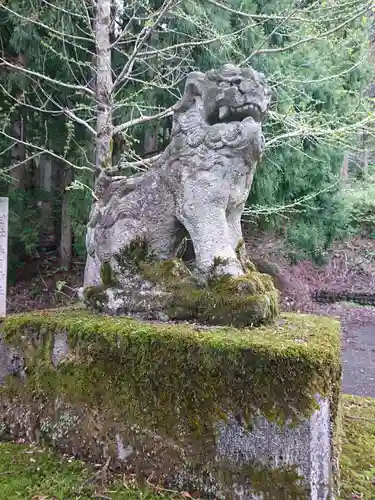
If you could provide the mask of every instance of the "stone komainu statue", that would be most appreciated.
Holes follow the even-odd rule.
[[[129,275],[120,264],[119,256],[137,242],[146,244],[155,261],[167,261],[175,258],[182,239],[186,237],[192,242],[195,274],[206,279],[215,264],[217,275],[240,277],[248,274],[240,220],[251,186],[256,167],[261,158],[264,146],[261,124],[269,109],[271,93],[263,75],[251,69],[241,69],[231,65],[225,65],[220,69],[205,73],[193,72],[188,75],[184,95],[174,108],[171,142],[162,155],[146,173],[114,181],[103,173],[97,184],[97,200],[92,209],[88,226],[86,242],[88,254],[83,287],[103,287],[103,266],[109,268],[123,288],[129,287]],[[121,311],[129,312],[123,307],[119,307]]]

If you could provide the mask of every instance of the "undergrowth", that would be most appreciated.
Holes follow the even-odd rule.
[[[8,443],[0,443],[0,486],[1,498],[11,500],[89,500],[96,499],[123,500],[158,500],[168,497],[161,492],[138,488],[131,479],[127,480],[116,478],[109,482],[99,479],[100,470],[89,469],[84,463],[67,457],[60,457],[47,450],[42,449],[27,445]],[[168,494],[169,499],[182,497]]]

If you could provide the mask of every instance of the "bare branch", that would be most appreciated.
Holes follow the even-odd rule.
[[[264,21],[277,20],[282,21],[286,16],[277,15],[254,14],[234,9],[228,5],[218,1],[214,0],[205,0],[209,3],[215,6],[232,14],[242,17],[250,19],[256,21]],[[306,21],[306,19],[301,17],[294,17],[291,19],[298,21]]]
[[[297,199],[290,203],[289,204],[269,207],[265,206],[254,205],[250,207],[246,207],[243,212],[243,216],[247,217],[252,216],[258,217],[262,215],[267,215],[276,214],[282,215],[282,213],[288,212],[292,213],[298,211],[294,208],[306,206],[306,202],[310,201],[320,195],[327,192],[333,191],[339,183],[339,180],[325,188]]]
[[[226,39],[230,40],[239,35],[244,35],[242,34],[250,28],[246,27],[233,32],[226,34],[219,34],[214,37],[197,41],[195,40],[187,42],[183,42],[166,47],[158,49],[141,52],[138,57],[144,57],[151,56],[155,55],[160,56],[162,53],[183,48],[191,48],[204,45],[208,45],[215,42],[219,41],[223,41]]]
[[[59,7],[50,2],[46,0],[43,0],[43,4],[45,4],[51,7],[52,8],[64,13],[68,15],[73,17],[77,17],[87,21],[87,17],[81,14],[77,14],[79,13],[69,11],[61,7]],[[83,0],[82,4],[85,6],[85,2]]]
[[[330,128],[312,127],[311,128],[307,126],[299,128],[291,132],[281,134],[266,142],[265,147],[269,148],[280,142],[284,142],[285,139],[296,137],[305,137],[312,136],[319,137],[339,135],[354,131],[356,131],[360,128],[373,122],[373,117],[369,116],[358,122],[345,126],[335,129]]]
[[[42,154],[47,154],[59,160],[65,162],[69,166],[75,169],[82,170],[90,171],[91,172],[96,170],[90,167],[80,166],[75,165],[65,158],[46,148],[41,147],[32,143],[26,142],[28,141],[23,141],[10,135],[3,130],[0,130],[0,134],[2,134],[6,138],[16,142],[25,146],[31,149],[35,149]]]
[[[51,78],[46,75],[27,69],[19,65],[14,64],[0,57],[0,67],[3,66],[7,67],[33,77],[38,78],[55,85],[73,90],[84,92],[94,97],[95,93],[89,88],[84,86],[71,84],[57,80]]]
[[[19,162],[13,164],[8,168],[4,170],[7,172],[11,171],[13,170],[23,165],[23,164],[27,164],[27,163],[35,158],[36,158],[43,154],[43,152],[39,152],[37,153],[36,153]],[[2,172],[4,171],[3,169]]]
[[[149,37],[152,32],[159,24],[170,8],[180,2],[182,0],[166,0],[164,4],[160,9],[158,14],[154,22],[147,27],[144,27],[140,33],[135,44],[133,51],[124,67],[114,82],[112,89],[114,89],[129,78],[132,69],[139,52],[147,41]]]
[[[257,49],[252,52],[242,63],[243,64],[247,64],[247,62],[251,60],[254,56],[254,55],[258,54],[260,50],[267,42],[276,33],[280,27],[286,23],[293,15],[296,12],[297,8],[293,8],[295,9],[291,9],[289,13],[285,16],[283,20],[281,20],[269,34],[260,44]]]
[[[61,107],[61,109],[66,116],[70,118],[77,123],[82,125],[95,137],[97,136],[97,132],[84,120],[80,118],[76,115],[70,109],[63,107]]]
[[[124,123],[114,128],[114,134],[121,132],[126,129],[134,126],[154,120],[156,120],[164,118],[172,115],[173,114],[174,106],[173,106],[169,108],[165,110],[164,110],[157,114],[148,116],[142,116]]]
[[[47,95],[44,90],[40,85],[39,87],[42,92],[49,100],[51,102],[58,108],[61,110],[61,113],[68,117],[77,123],[84,126],[95,138],[97,136],[97,132],[95,131],[93,127],[90,126],[88,122],[77,116],[74,111],[68,108],[61,105],[54,99],[50,96]]]
[[[0,153],[0,157],[7,153],[9,151],[13,149],[17,144],[17,142],[13,142],[13,143],[2,151]]]
[[[333,34],[346,26],[355,20],[367,13],[369,9],[375,8],[375,4],[372,4],[363,9],[345,21],[334,28],[323,33],[318,36],[313,36],[304,38],[297,41],[289,45],[284,47],[274,48],[261,49],[253,53],[252,57],[256,55],[263,54],[271,54],[285,52],[297,47],[300,45],[310,42],[320,40],[329,36]],[[248,62],[248,59],[245,61]]]
[[[292,83],[305,84],[316,83],[320,83],[334,79],[342,76],[349,73],[361,65],[366,62],[366,59],[361,59],[360,61],[349,68],[341,72],[322,78],[318,79],[306,80],[300,80],[288,79],[285,81]]]
[[[158,154],[149,158],[131,162],[125,161],[120,161],[119,165],[109,170],[115,172],[122,170],[126,168],[134,168],[142,170],[140,167],[150,168],[149,167],[149,166],[159,159],[162,155],[163,154]]]

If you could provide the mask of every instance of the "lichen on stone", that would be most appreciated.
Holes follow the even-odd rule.
[[[34,396],[45,395],[49,398],[61,396],[81,403],[108,408],[110,412],[145,427],[178,435],[212,432],[216,422],[228,413],[241,414],[246,410],[248,417],[259,412],[268,419],[282,423],[288,421],[296,422],[310,414],[316,407],[315,394],[330,398],[333,415],[337,414],[341,372],[338,324],[330,319],[299,315],[284,315],[274,325],[255,328],[214,328],[202,329],[187,325],[150,324],[129,319],[101,317],[78,311],[66,313],[42,313],[7,317],[1,327],[8,341],[25,347],[29,377],[25,391]],[[60,331],[67,332],[71,355],[56,370],[49,358],[51,354],[51,336]],[[38,331],[43,338],[36,349],[29,349],[29,332]]]
[[[125,315],[140,311],[136,304],[144,304],[146,320],[157,310],[165,313],[170,320],[185,320],[214,325],[243,326],[254,326],[270,323],[276,319],[279,313],[279,293],[274,286],[271,278],[254,270],[251,263],[247,266],[247,274],[237,277],[221,273],[221,267],[227,264],[221,259],[216,257],[204,280],[200,280],[181,258],[159,260],[155,258],[145,239],[136,239],[115,258],[123,276],[127,275],[128,286],[124,288],[124,282],[118,288],[114,283],[114,273],[108,263],[105,274],[106,278],[102,285],[86,288],[84,294],[86,303],[94,309],[105,313],[109,303],[113,303],[113,296],[116,296],[123,306],[121,312]]]

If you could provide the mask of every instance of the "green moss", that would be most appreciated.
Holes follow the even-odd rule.
[[[257,280],[253,281],[252,276],[246,276],[242,278],[230,278],[226,284],[220,283],[211,288],[198,289],[180,288],[175,290],[167,310],[168,316],[174,319],[196,321],[202,323],[218,325],[232,325],[237,327],[250,326],[256,326],[273,322],[279,313],[278,300],[278,294],[275,289],[261,293],[247,293],[246,290],[256,289]]]
[[[238,243],[235,250],[236,254],[238,259],[241,260],[241,255],[245,247],[245,243],[243,239],[241,239]]]
[[[83,293],[86,305],[91,308],[99,312],[104,312],[105,309],[108,302],[108,297],[105,291],[112,287],[116,287],[117,283],[116,276],[109,262],[105,262],[101,264],[100,272],[101,284],[94,286],[88,286],[84,289]]]
[[[118,263],[120,270],[125,271],[129,271],[137,273],[140,269],[143,263],[149,262],[154,260],[153,252],[149,246],[147,239],[143,237],[138,237],[133,240],[118,254],[114,256]]]
[[[103,262],[100,269],[100,277],[103,285],[108,287],[116,285],[117,282],[116,277],[109,262]]]
[[[9,398],[16,397],[26,404],[36,405],[39,400],[42,408],[53,407],[55,400],[68,401],[73,407],[99,409],[109,420],[109,429],[114,421],[127,423],[130,437],[132,424],[151,430],[161,436],[170,437],[183,446],[186,439],[192,444],[190,460],[196,463],[209,463],[214,448],[216,423],[230,414],[243,415],[248,423],[259,411],[269,419],[282,423],[289,419],[296,423],[301,418],[309,416],[316,407],[315,393],[330,399],[335,419],[341,380],[339,324],[331,319],[301,315],[285,315],[273,326],[248,329],[222,328],[202,329],[187,325],[169,325],[140,323],[131,319],[94,316],[80,311],[59,313],[47,312],[6,317],[2,325],[7,341],[19,345],[28,345],[27,338],[36,332],[41,343],[39,349],[27,350],[28,381],[25,386],[14,377],[5,388],[0,388],[0,395]],[[67,332],[71,355],[56,370],[49,361],[51,338],[55,332]]]
[[[175,289],[182,286],[187,287],[190,289],[195,288],[198,286],[197,282],[190,271],[181,259],[170,259],[172,260],[150,261],[142,262],[140,265],[140,273],[142,277],[157,285],[161,285],[166,290],[171,292]]]
[[[245,242],[242,238],[238,243],[235,250],[237,258],[241,262],[244,272],[253,272],[257,271],[257,269],[253,262],[247,258],[247,256],[245,246]]]
[[[256,272],[249,272],[246,276],[234,277],[227,275],[216,275],[216,268],[224,263],[217,258],[212,266],[205,284],[199,283],[183,261],[177,259],[164,261],[151,261],[140,264],[139,272],[146,279],[160,286],[170,294],[170,298],[166,303],[166,312],[171,319],[194,321],[202,323],[217,325],[232,325],[236,327],[253,326],[270,323],[277,318],[279,311],[279,294],[270,277]]]
[[[154,499],[163,497],[163,495],[137,489],[133,482],[126,482],[126,488],[114,477],[110,484],[84,485],[85,481],[92,476],[92,469],[78,461],[71,462],[48,451],[29,446],[7,443],[0,443],[0,490],[5,498],[13,499],[28,500],[35,495],[54,497],[60,500],[79,498],[82,500],[91,499],[95,493],[109,496],[113,500]],[[341,469],[342,489],[340,497],[344,500],[355,500],[353,499],[371,500],[375,498],[374,471],[375,457],[375,399],[344,395],[343,400],[343,426],[342,430],[343,452],[341,459]],[[287,474],[288,482],[285,481],[285,471],[251,471],[254,487],[261,492],[265,483],[271,485],[273,498],[279,500],[291,497],[291,490],[295,499],[301,493],[298,489],[292,492],[299,480],[296,473],[291,471]],[[181,495],[172,496],[167,498],[181,498]],[[283,484],[287,484],[287,490],[282,490]],[[232,478],[236,471],[230,471]]]
[[[239,412],[246,408],[250,411],[258,409],[268,417],[293,418],[309,413],[314,405],[312,394],[332,395],[340,378],[339,327],[333,320],[302,315],[284,315],[280,321],[271,327],[238,330],[233,328],[226,328],[202,330],[183,325],[159,325],[142,323],[124,318],[99,317],[78,311],[70,313],[43,313],[7,317],[2,326],[8,340],[16,343],[23,342],[21,336],[29,331],[43,332],[48,337],[59,331],[68,332],[71,349],[79,349],[79,359],[71,363],[64,363],[58,372],[46,365],[53,382],[47,389],[56,391],[69,392],[69,386],[64,379],[81,378],[79,386],[72,387],[74,397],[95,400],[95,393],[99,392],[109,405],[121,409],[129,398],[134,398],[134,403],[143,408],[148,406],[150,390],[162,411],[150,412],[148,424],[170,428],[183,424],[189,429],[205,426],[216,421],[217,417],[227,411]],[[175,409],[177,402],[181,407],[181,417],[176,421]],[[39,378],[34,382],[43,393],[43,380]],[[251,390],[247,384],[252,379]]]
[[[371,398],[364,398],[345,395],[343,399],[342,449],[340,477],[341,475],[341,493],[340,498],[347,500],[357,499],[372,500],[375,498],[375,400]]]
[[[101,284],[103,285],[89,286],[85,288],[83,293],[84,295],[85,302],[88,307],[93,309],[99,312],[104,312],[108,299],[106,292],[108,285]]]
[[[0,446],[0,490],[5,498],[13,498],[28,499],[35,495],[53,496],[58,499],[73,498],[89,499],[95,494],[109,495],[114,500],[119,499],[160,498],[161,494],[157,495],[147,491],[123,488],[116,480],[113,484],[88,486],[84,484],[93,472],[82,463],[77,461],[70,462],[47,451],[32,447],[2,442]],[[357,499],[372,500],[375,496],[374,478],[375,448],[375,399],[350,396],[344,396],[343,454],[341,461],[342,490],[340,498],[347,500]],[[265,482],[272,486],[269,498],[298,498],[299,490],[293,490],[298,479],[295,473],[289,472],[290,485],[287,490],[282,489],[285,484],[285,471],[275,471],[259,471],[252,474],[253,484],[257,491],[262,491]]]
[[[47,450],[29,446],[11,443],[0,443],[0,488],[1,496],[10,500],[50,499],[63,500],[90,500],[94,498],[110,498],[114,500],[154,500],[168,497],[164,495],[155,493],[148,490],[136,488],[130,481],[126,488],[122,482],[116,480],[111,484],[89,483],[89,479],[94,477],[95,471],[80,461],[60,457]],[[171,494],[168,498],[173,498]]]
[[[229,275],[222,275],[218,270],[228,262],[216,256],[205,281],[199,279],[189,269],[182,259],[156,260],[145,238],[136,238],[115,257],[118,263],[120,272],[131,273],[151,282],[169,294],[169,299],[162,299],[164,309],[170,319],[185,320],[217,325],[230,325],[238,327],[268,324],[277,318],[279,311],[279,293],[269,276],[258,273],[251,262],[242,263],[247,274],[241,277],[233,277]],[[102,284],[98,287],[87,287],[84,293],[85,302],[91,308],[100,312],[105,312],[108,299],[105,290],[110,287],[116,288],[116,278],[109,263],[103,263],[101,267],[101,276]],[[244,244],[240,242],[237,249],[239,255]],[[150,304],[149,310],[152,311],[152,304]],[[139,297],[142,304],[143,297]],[[119,290],[121,297],[121,286]]]
[[[205,323],[221,325],[232,325],[237,327],[250,326],[271,323],[279,314],[279,293],[274,287],[270,277],[253,272],[239,277],[233,277],[226,275],[208,278],[207,286],[202,288],[181,286],[174,290],[168,312],[171,318],[190,320],[194,320]]]
[[[224,473],[228,476],[226,482],[247,485],[251,485],[251,490],[253,494],[257,494],[265,500],[305,500],[309,498],[308,489],[304,483],[302,478],[298,473],[296,469],[292,467],[275,468],[273,469],[255,465],[243,467],[240,472],[232,467],[227,467]]]

